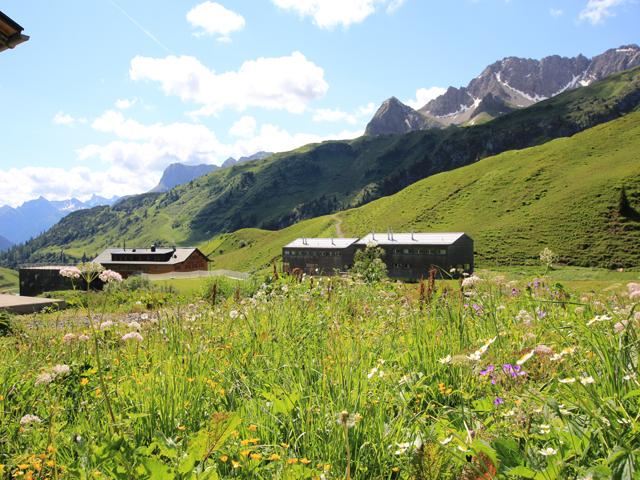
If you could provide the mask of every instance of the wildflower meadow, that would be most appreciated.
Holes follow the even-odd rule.
[[[638,377],[640,285],[632,282],[623,290],[591,293],[571,292],[544,279],[514,283],[499,278],[410,284],[342,278],[277,277],[229,295],[203,294],[193,298],[150,305],[135,300],[145,292],[131,291],[131,303],[123,303],[116,286],[120,279],[109,273],[94,273],[109,285],[103,293],[86,293],[85,301],[69,310],[13,319],[0,339],[0,478],[43,479],[81,478],[218,479],[489,479],[493,478],[558,479],[638,478],[640,455],[640,385]]]

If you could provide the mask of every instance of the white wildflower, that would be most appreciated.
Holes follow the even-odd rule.
[[[67,344],[72,343],[77,338],[75,334],[71,333],[68,333],[63,336],[62,341]]]
[[[471,276],[464,278],[462,282],[462,287],[465,288],[473,288],[483,280],[479,277],[475,275],[471,275]]]
[[[524,325],[528,325],[532,323],[533,319],[533,317],[528,311],[524,310],[520,310],[516,316],[515,319],[519,322],[523,323]]]
[[[108,269],[103,271],[99,274],[99,278],[102,282],[107,283],[118,282],[122,282],[123,279],[120,273]]]
[[[452,356],[450,354],[444,357],[439,359],[439,363],[444,364],[450,364],[452,360]]]
[[[626,328],[628,324],[628,320],[623,320],[621,321],[616,323],[613,328],[615,333],[618,334],[622,333]]]
[[[550,425],[546,424],[542,424],[539,426],[540,430],[540,434],[545,435],[549,433],[550,433],[551,428]]]
[[[20,425],[25,426],[27,426],[36,423],[40,423],[42,422],[41,418],[35,415],[29,414],[23,416],[20,420]]]
[[[607,321],[611,320],[611,316],[607,315],[597,315],[585,325],[590,326],[591,326],[596,323]]]
[[[53,366],[52,371],[56,377],[62,377],[66,376],[70,374],[71,370],[69,366],[65,364],[58,364],[58,365]]]
[[[535,354],[535,350],[531,350],[530,352],[524,355],[519,359],[516,362],[517,365],[522,365],[526,362]]]
[[[558,379],[559,383],[566,384],[570,384],[575,383],[576,379],[573,377],[568,377],[566,378]]]
[[[141,329],[141,325],[137,322],[135,321],[133,321],[128,324],[128,327],[132,329],[139,330]]]
[[[231,319],[235,319],[239,317],[239,312],[236,310],[231,310],[229,313],[229,315]]]
[[[114,326],[115,325],[113,321],[108,320],[103,322],[99,325],[100,330],[107,330]]]
[[[141,342],[143,341],[143,337],[137,332],[131,332],[126,334],[121,337],[121,340],[125,342],[130,341],[134,341]]]
[[[452,441],[453,440],[453,436],[449,436],[439,442],[442,445],[446,445]]]
[[[584,385],[593,384],[595,381],[593,377],[591,376],[580,377],[580,382]]]
[[[59,274],[63,277],[67,278],[76,279],[80,278],[81,274],[81,271],[76,267],[71,266],[73,267],[65,267],[61,269],[60,268]]]
[[[89,340],[90,338],[89,336],[85,334],[82,334],[78,336],[78,341],[83,342],[85,342]]]
[[[140,320],[145,321],[149,320],[149,314],[147,313],[142,313],[140,316]]]
[[[42,385],[47,385],[51,383],[55,380],[55,375],[52,374],[47,372],[43,372],[36,377],[35,386]]]
[[[547,448],[540,450],[539,453],[544,456],[552,456],[557,454],[557,450],[551,447],[547,447]]]

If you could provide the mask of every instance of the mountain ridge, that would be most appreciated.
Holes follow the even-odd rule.
[[[409,124],[416,130],[450,125],[475,124],[473,118],[480,115],[483,102],[490,96],[489,101],[505,105],[491,115],[485,111],[483,121],[505,114],[515,109],[523,108],[576,88],[587,86],[608,76],[640,65],[640,46],[633,44],[610,49],[590,59],[580,54],[575,57],[548,56],[538,60],[511,56],[495,62],[488,66],[464,87],[449,87],[444,93],[417,110],[403,104],[391,114],[381,106],[366,127],[367,135],[377,135],[406,133]],[[404,117],[398,112],[405,111]]]

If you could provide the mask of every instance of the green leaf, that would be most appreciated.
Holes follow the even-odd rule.
[[[521,478],[530,479],[534,479],[536,476],[536,472],[532,470],[527,467],[521,465],[510,469],[506,472],[509,477]]]
[[[496,450],[493,449],[486,441],[479,439],[475,439],[471,445],[471,448],[477,453],[482,453],[488,457],[496,468],[498,468],[499,462]]]
[[[499,459],[502,465],[507,468],[512,467],[516,467],[522,463],[521,453],[517,443],[512,439],[499,438],[493,442],[493,446],[497,453]]]
[[[627,393],[623,398],[623,400],[627,400],[634,397],[640,396],[640,389],[636,389]]]
[[[173,474],[170,468],[157,459],[148,457],[142,459],[142,463],[145,469],[152,479],[157,480],[171,480],[175,479],[175,474]]]

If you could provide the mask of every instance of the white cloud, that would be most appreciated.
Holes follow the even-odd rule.
[[[245,19],[240,15],[226,8],[221,4],[209,1],[207,1],[192,8],[187,14],[186,18],[192,26],[201,29],[195,34],[198,36],[205,35],[216,36],[219,42],[229,42],[231,33],[241,30],[245,27]]]
[[[273,124],[258,125],[253,117],[243,116],[230,128],[236,139],[227,143],[220,141],[215,133],[202,124],[188,123],[164,123],[145,124],[124,116],[121,111],[109,110],[95,119],[91,125],[93,129],[110,137],[106,143],[86,145],[76,152],[80,163],[69,168],[28,167],[0,170],[0,197],[3,203],[15,206],[41,195],[53,200],[75,197],[85,199],[94,194],[110,197],[134,194],[148,191],[157,184],[165,167],[174,162],[219,164],[230,156],[237,158],[261,151],[283,152],[308,144],[331,139],[348,139],[362,135],[362,129],[344,130],[328,135],[293,133]]]
[[[118,99],[115,103],[116,108],[117,108],[121,110],[126,110],[130,108],[135,104],[137,100],[135,99]]]
[[[564,13],[565,12],[561,9],[555,8],[550,8],[549,11],[549,13],[552,17],[557,18],[563,15]]]
[[[347,123],[351,125],[356,125],[368,119],[375,113],[376,107],[372,102],[364,106],[359,107],[356,111],[351,113],[338,109],[316,109],[313,116],[313,121],[318,122]]]
[[[402,6],[405,0],[271,0],[275,5],[282,9],[295,12],[302,17],[312,17],[314,22],[318,27],[330,29],[340,25],[344,27],[348,27],[352,24],[360,23],[375,12],[380,7],[386,6],[387,13],[392,13]]]
[[[233,124],[229,131],[229,134],[235,137],[246,138],[251,138],[255,134],[257,123],[254,117],[248,116],[243,116],[237,121]]]
[[[431,87],[429,88],[419,88],[416,92],[416,98],[407,100],[404,103],[415,109],[419,109],[426,105],[430,101],[445,93],[447,89],[440,87]]]
[[[586,20],[595,25],[603,22],[608,17],[615,16],[613,9],[627,2],[627,0],[588,0],[587,4],[584,9],[580,12],[579,17],[580,20]]]
[[[300,52],[295,52],[288,56],[269,58],[261,58],[244,62],[238,70],[218,74],[205,66],[196,57],[186,56],[170,56],[163,58],[153,58],[138,56],[131,61],[130,76],[133,80],[149,80],[159,82],[165,94],[178,96],[184,101],[192,102],[203,106],[193,114],[199,116],[214,115],[227,108],[233,108],[241,112],[249,107],[286,110],[293,113],[300,113],[304,111],[308,103],[325,95],[328,89],[328,85],[324,78],[324,70],[309,60]]]
[[[78,123],[86,123],[86,118],[76,118],[69,114],[59,111],[53,117],[52,121],[55,125],[72,126]]]

